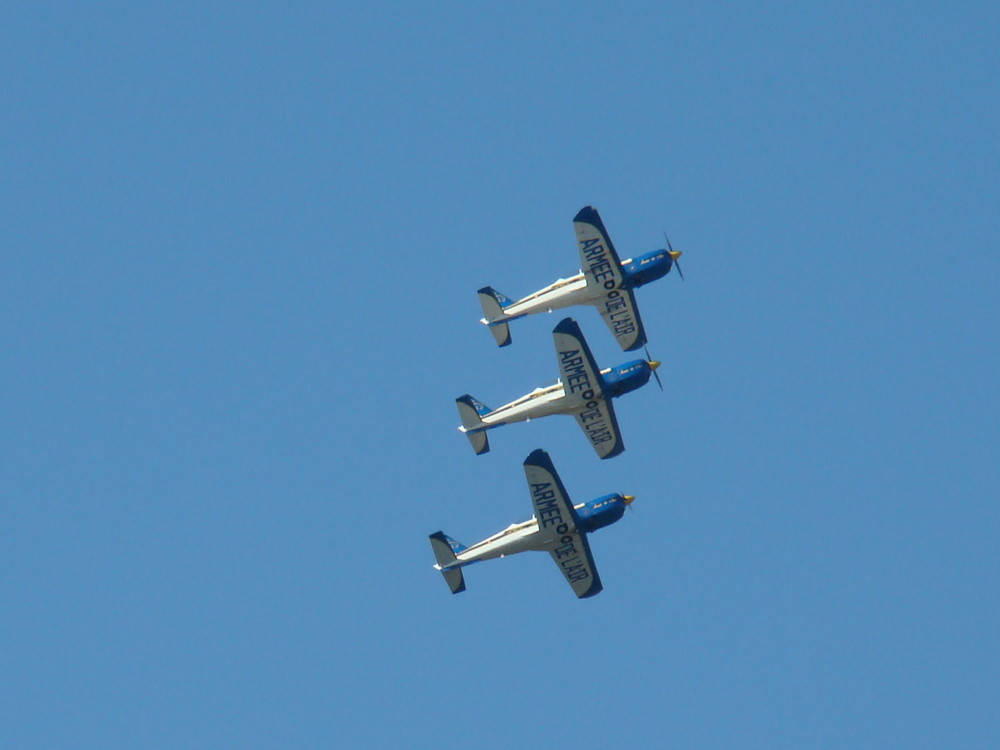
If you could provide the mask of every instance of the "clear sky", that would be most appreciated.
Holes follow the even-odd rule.
[[[830,3],[34,3],[9,4],[0,14],[0,386],[0,746],[7,748],[653,747],[702,748],[1000,748],[1000,347],[1000,9],[996,2]],[[651,385],[616,403],[627,452],[599,462],[571,418],[551,418],[494,432],[492,453],[477,458],[459,432],[454,398],[467,391],[494,407],[556,377],[551,314],[515,323],[513,346],[499,351],[482,325],[475,290],[487,283],[516,298],[580,268],[570,219],[586,204],[597,206],[623,258],[661,247],[664,229],[684,255],[685,284],[674,273],[637,293],[665,392]],[[439,528],[468,544],[532,512],[520,462],[536,447],[548,450],[577,503],[616,490],[635,495],[634,511],[590,540],[606,590],[579,602],[547,557],[534,552],[468,568],[468,592],[453,597],[436,571],[427,535]],[[573,310],[602,366],[626,361],[593,309]]]

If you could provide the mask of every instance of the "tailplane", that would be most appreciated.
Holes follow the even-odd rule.
[[[466,590],[463,573],[460,567],[448,567],[457,565],[456,553],[460,552],[466,547],[439,531],[428,536],[437,561],[436,569],[440,570],[453,594],[462,592]]]
[[[493,288],[487,286],[477,291],[484,316],[481,322],[487,325],[498,346],[503,347],[511,343],[509,328],[503,309],[512,304],[512,300]]]
[[[459,429],[466,434],[474,450],[477,455],[488,452],[490,448],[487,433],[487,427],[481,420],[482,415],[489,413],[490,409],[470,395],[466,394],[456,399],[456,403],[462,424]]]

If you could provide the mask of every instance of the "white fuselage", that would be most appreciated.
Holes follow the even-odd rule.
[[[489,427],[519,422],[556,414],[572,414],[584,411],[586,407],[586,401],[578,394],[566,396],[562,382],[558,382],[552,385],[537,388],[529,393],[482,416],[482,423]],[[601,369],[601,375],[607,374],[612,368]]]
[[[556,540],[555,533],[547,531],[544,535],[539,530],[537,521],[533,518],[524,522],[512,524],[505,529],[473,545],[456,555],[457,561],[461,563],[469,563],[477,561],[497,558],[523,551],[544,549],[546,541],[550,544]]]
[[[597,287],[588,287],[584,274],[581,272],[567,279],[560,279],[548,286],[515,302],[502,310],[505,318],[555,310],[575,305],[592,304],[607,291]]]
[[[507,555],[531,550],[546,551],[558,542],[560,535],[554,527],[540,530],[536,519],[533,517],[526,521],[512,524],[505,529],[467,548],[456,555],[456,563],[463,564],[503,557]],[[584,504],[577,504],[575,508],[582,508]],[[441,565],[435,565],[436,569],[441,570]]]
[[[588,286],[583,271],[569,278],[558,280],[552,284],[525,297],[505,307],[500,315],[488,319],[484,318],[482,322],[489,323],[541,312],[547,312],[577,305],[594,305],[604,298],[608,290],[599,285]],[[632,262],[631,258],[622,262],[623,267]]]

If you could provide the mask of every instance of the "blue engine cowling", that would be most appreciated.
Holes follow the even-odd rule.
[[[574,510],[577,517],[577,530],[584,533],[588,533],[612,524],[620,519],[623,515],[627,505],[623,496],[617,493],[604,496],[588,502],[581,507]]]
[[[665,276],[674,265],[674,261],[666,249],[660,249],[637,257],[622,266],[624,280],[623,285],[627,288],[637,288]]]
[[[652,374],[652,370],[648,362],[643,359],[637,359],[611,368],[609,372],[602,375],[605,393],[612,397],[617,397],[641,387],[648,382]]]

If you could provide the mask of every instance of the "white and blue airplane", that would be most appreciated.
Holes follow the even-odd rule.
[[[633,290],[665,275],[675,266],[683,280],[678,260],[682,252],[674,250],[666,237],[668,247],[621,262],[596,208],[588,206],[581,209],[573,220],[583,270],[570,278],[560,279],[548,286],[515,302],[488,285],[477,291],[484,315],[480,322],[488,326],[497,344],[502,347],[511,344],[509,322],[527,315],[559,309],[574,305],[595,305],[624,352],[639,349],[647,343]]]
[[[458,429],[468,437],[477,455],[490,451],[487,430],[508,424],[556,414],[569,414],[574,416],[600,458],[609,458],[624,452],[624,445],[611,400],[646,384],[661,362],[638,359],[610,368],[599,370],[577,322],[571,318],[564,318],[553,331],[560,378],[555,384],[541,387],[499,408],[491,410],[468,393],[458,398],[456,402],[462,425]]]
[[[462,568],[473,563],[530,550],[548,551],[578,598],[586,598],[598,594],[603,587],[590,550],[587,534],[616,522],[622,517],[633,496],[614,493],[577,505],[573,505],[549,456],[544,450],[536,449],[524,460],[524,469],[534,508],[534,516],[529,520],[511,525],[502,531],[471,546],[465,546],[439,531],[429,536],[437,562],[434,567],[442,573],[452,593],[460,593],[466,589]]]

